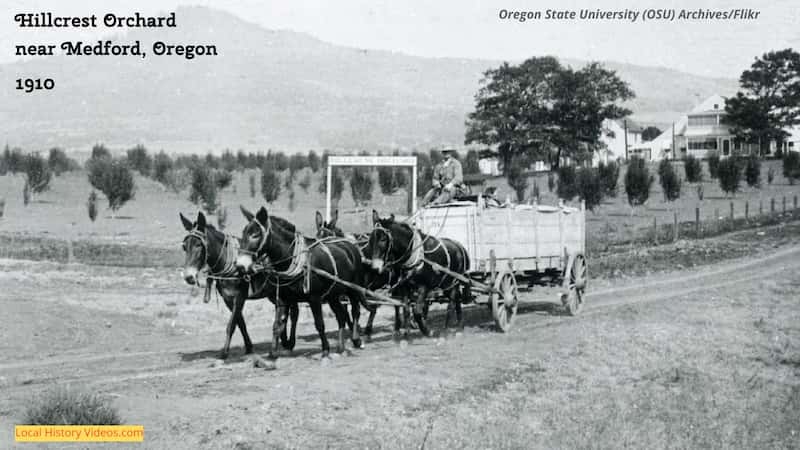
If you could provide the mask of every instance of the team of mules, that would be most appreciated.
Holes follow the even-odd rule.
[[[402,300],[403,307],[395,306],[394,337],[398,338],[404,323],[406,337],[409,332],[408,312],[412,309],[415,322],[423,335],[431,335],[426,319],[429,293],[435,289],[449,299],[445,328],[449,327],[454,312],[458,328],[462,326],[461,302],[470,298],[469,288],[431,266],[430,261],[461,274],[469,270],[469,258],[463,246],[454,241],[423,234],[412,226],[391,217],[381,218],[373,211],[373,230],[367,235],[346,236],[336,225],[338,213],[334,213],[330,222],[325,222],[320,213],[316,214],[317,233],[315,238],[304,237],[288,220],[271,215],[262,207],[254,214],[241,207],[247,222],[240,239],[229,237],[207,223],[201,212],[194,223],[180,215],[181,220],[188,233],[182,242],[186,256],[184,278],[188,284],[199,284],[200,271],[208,271],[208,283],[215,282],[217,291],[231,312],[221,358],[227,357],[233,332],[237,326],[243,336],[246,354],[254,351],[242,314],[245,300],[267,298],[276,306],[270,360],[278,359],[279,344],[291,351],[294,347],[299,302],[309,304],[321,342],[323,359],[330,351],[321,306],[327,303],[336,318],[338,326],[338,352],[344,351],[345,328],[350,328],[353,346],[361,349],[360,308],[365,307],[370,313],[364,335],[370,339],[377,306],[368,302],[358,286],[369,290],[388,289],[391,296]],[[290,336],[286,334],[287,317],[291,321]],[[349,301],[351,316],[342,302]]]

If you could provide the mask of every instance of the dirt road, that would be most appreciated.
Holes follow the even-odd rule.
[[[277,371],[256,370],[242,354],[238,333],[232,357],[223,364],[214,359],[222,343],[225,312],[192,297],[172,277],[152,271],[0,261],[0,284],[14,287],[14,294],[0,292],[3,315],[0,344],[0,442],[11,443],[13,424],[19,421],[30,398],[54,384],[69,384],[112,395],[126,423],[145,425],[147,448],[381,447],[388,448],[529,448],[690,447],[789,448],[800,444],[800,280],[800,246],[794,245],[755,257],[661,275],[592,284],[584,313],[578,318],[562,316],[551,302],[557,291],[524,293],[525,303],[512,330],[504,335],[494,331],[485,307],[468,307],[466,331],[430,339],[417,338],[397,345],[389,336],[389,310],[381,314],[378,333],[366,349],[320,361],[318,340],[308,318],[300,325],[298,350],[279,360]],[[261,302],[247,305],[249,327],[259,352],[265,352],[272,307]],[[433,310],[434,327],[441,328],[442,310]]]

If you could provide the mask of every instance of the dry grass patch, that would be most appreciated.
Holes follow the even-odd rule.
[[[37,425],[117,425],[121,423],[121,419],[117,410],[111,403],[110,399],[99,395],[71,388],[57,387],[41,393],[26,410],[24,424]]]

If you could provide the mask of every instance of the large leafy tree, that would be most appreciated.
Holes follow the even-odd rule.
[[[792,49],[786,49],[766,53],[752,64],[750,68],[742,73],[739,80],[741,90],[733,97],[726,101],[727,120],[731,125],[731,131],[739,139],[746,142],[761,142],[762,150],[772,139],[781,142],[789,135],[785,130],[800,123],[800,54]]]
[[[561,156],[568,156],[577,160],[587,160],[598,147],[604,119],[614,119],[626,116],[631,112],[618,104],[634,97],[633,91],[616,74],[597,63],[592,63],[578,70],[562,66],[555,57],[533,57],[518,65],[503,64],[499,67],[485,72],[481,87],[475,97],[475,110],[468,115],[465,143],[475,142],[496,147],[506,171],[514,155],[524,154],[533,159],[548,159],[557,165]]]

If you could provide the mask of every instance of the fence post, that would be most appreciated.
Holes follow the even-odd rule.
[[[696,206],[695,217],[695,226],[696,238],[700,238],[700,210],[699,205],[697,208]]]
[[[677,241],[679,236],[678,221],[678,217],[677,212],[674,212],[673,233],[673,242]]]
[[[658,244],[658,238],[657,223],[657,219],[654,215],[653,220],[653,240],[656,245]]]
[[[794,195],[793,200],[793,209],[797,209],[798,198],[797,195]]]
[[[763,200],[759,200],[759,216],[762,215],[763,215]]]
[[[787,197],[783,196],[782,201],[782,213],[785,214],[786,212],[786,198]]]
[[[730,202],[730,220],[733,221],[734,219],[734,203],[732,202]]]
[[[770,201],[770,214],[774,214],[775,210],[775,202],[774,198],[771,198]]]
[[[745,206],[745,219],[748,220],[749,216],[749,201],[746,201]]]

